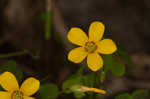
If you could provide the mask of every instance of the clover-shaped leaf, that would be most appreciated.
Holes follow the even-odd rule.
[[[130,56],[129,55],[128,51],[127,50],[123,45],[119,44],[117,44],[118,48],[117,52],[122,59],[129,65],[127,66],[131,66],[129,67],[133,66],[133,61],[132,61]]]
[[[113,75],[119,77],[123,75],[124,75],[125,71],[125,67],[123,63],[118,59],[114,56],[112,55],[106,55],[102,58],[104,58],[104,71],[106,72],[111,71]]]

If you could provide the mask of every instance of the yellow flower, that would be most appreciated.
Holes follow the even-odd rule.
[[[91,23],[89,30],[89,39],[86,34],[82,29],[78,28],[75,27],[70,30],[67,36],[69,41],[77,45],[81,47],[79,47],[74,49],[69,52],[68,57],[69,60],[75,63],[79,63],[82,62],[87,56],[87,62],[88,66],[92,71],[96,71],[100,69],[103,65],[103,61],[101,56],[97,53],[104,54],[110,54],[114,53],[117,49],[116,44],[110,39],[105,39],[101,40],[104,33],[104,29],[105,29],[104,25],[100,22],[96,22],[98,21]]]
[[[102,94],[106,94],[106,91],[100,89],[94,88],[90,88],[85,86],[81,86],[78,90],[77,88],[78,91],[83,92],[90,92],[88,91],[93,92]]]
[[[4,72],[4,73],[0,75],[0,85],[7,91],[0,91],[0,99],[36,99],[32,97],[30,97],[30,96],[37,92],[39,88],[40,84],[40,82],[36,79],[32,77],[31,77],[24,81],[20,88],[19,87],[18,83],[15,77],[12,73],[8,72]]]

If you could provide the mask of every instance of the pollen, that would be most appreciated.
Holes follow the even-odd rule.
[[[85,50],[90,53],[93,53],[97,48],[96,44],[93,42],[86,42],[85,45]]]

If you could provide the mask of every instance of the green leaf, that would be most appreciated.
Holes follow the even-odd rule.
[[[77,85],[81,85],[82,83],[81,79],[82,81],[82,77],[73,77],[69,79],[64,82],[62,86],[63,92],[67,94],[74,92],[73,91],[71,88],[72,86]]]
[[[144,90],[140,89],[142,90],[137,90],[134,92],[132,94],[133,99],[149,99],[150,97],[149,98],[149,94],[148,90],[146,90],[142,89]]]
[[[96,78],[95,80],[95,75],[93,74],[87,74],[89,75],[85,75],[83,78],[83,83],[85,86],[92,87],[94,86],[95,82]]]
[[[117,52],[121,57],[128,65],[128,66],[132,67],[130,66],[133,66],[133,60],[132,62],[131,58],[128,53],[127,49],[120,44],[116,45],[118,46],[118,48]]]
[[[64,82],[62,86],[63,92],[68,94],[73,92],[73,90],[71,88],[74,86],[78,85],[82,85],[83,83],[82,82],[83,76],[82,75],[83,71],[83,67],[80,67],[82,68],[78,68],[80,69],[67,80]]]
[[[4,66],[0,66],[0,73],[6,72],[7,71],[13,73],[15,75],[19,82],[21,82],[22,78],[23,78],[23,74],[21,70],[15,61],[11,60],[6,63],[2,65]]]
[[[70,91],[71,90],[74,92],[78,91],[78,89],[82,86],[80,85],[74,85],[70,87]]]
[[[99,85],[99,76],[96,76],[93,72],[92,74],[88,74],[83,76],[83,85],[90,87],[94,87],[95,85]],[[88,97],[93,97],[94,92],[93,94],[93,92],[88,92],[86,93],[90,96]]]
[[[116,62],[115,60],[112,66],[111,71],[113,75],[119,77],[125,74],[125,67],[123,63],[119,61],[116,60]]]
[[[123,63],[118,59],[112,55],[106,55],[102,58],[104,58],[104,71],[106,72],[111,71],[113,75],[119,77],[123,75],[124,75],[125,71],[125,67]]]
[[[112,55],[105,55],[104,57],[103,55],[104,66],[104,70],[106,73],[112,70],[111,69],[111,68],[113,64],[114,60]]]
[[[132,96],[131,97],[128,93],[125,93],[121,94],[115,97],[115,99],[133,99]]]
[[[56,99],[59,94],[59,90],[56,84],[49,83],[47,84],[41,85],[39,91],[38,91],[40,95],[41,98],[44,99]]]
[[[83,99],[81,98],[85,97],[85,93],[78,92],[74,92],[74,96],[78,99]]]

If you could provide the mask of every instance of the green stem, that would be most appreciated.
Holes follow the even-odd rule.
[[[46,17],[45,30],[45,36],[46,40],[49,40],[51,36],[51,13],[47,11],[46,13]]]
[[[39,54],[34,55],[29,51],[25,49],[25,50],[12,53],[4,54],[0,54],[0,58],[7,58],[12,57],[19,56],[27,54],[31,56],[33,59],[38,59],[39,58]]]
[[[4,54],[0,54],[0,58],[7,58],[11,57],[24,55],[28,53],[28,51],[24,50],[23,51],[12,53]]]
[[[40,82],[43,82],[49,79],[50,77],[50,75],[45,76],[42,80],[41,78]]]

